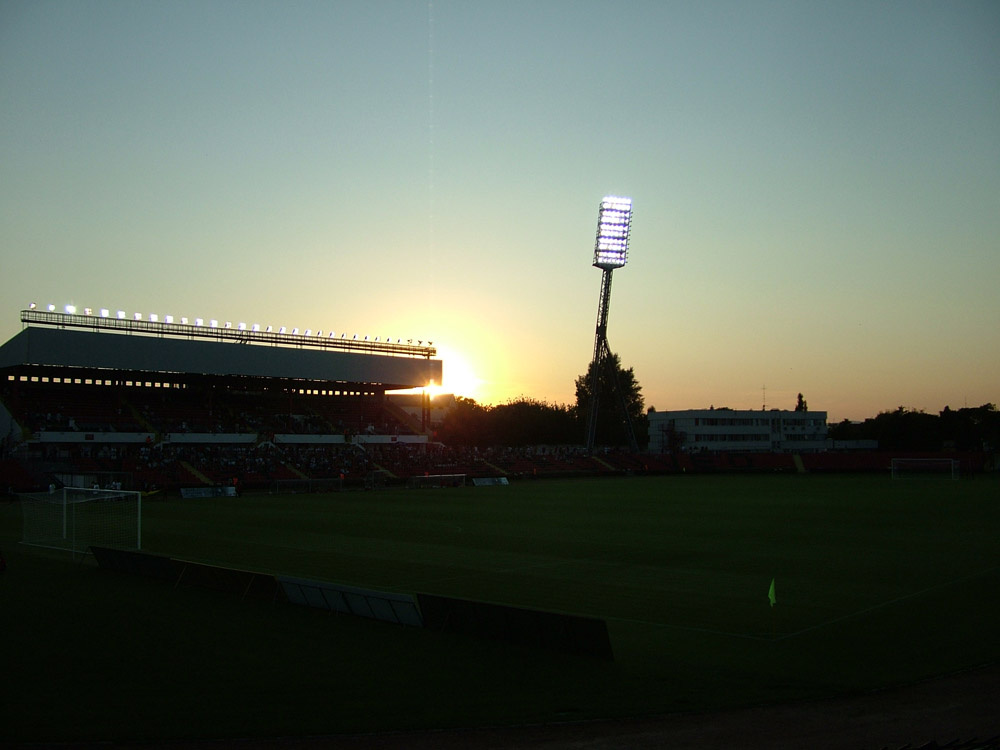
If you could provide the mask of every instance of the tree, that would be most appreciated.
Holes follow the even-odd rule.
[[[445,416],[438,433],[438,438],[447,445],[458,446],[479,446],[491,444],[491,438],[488,422],[488,410],[473,399],[458,397],[454,406]]]
[[[458,397],[455,405],[445,417],[436,437],[449,446],[483,447],[500,446],[511,447],[547,444],[558,445],[578,443],[578,427],[575,411],[570,406],[552,405],[532,399],[524,398],[495,406],[482,406],[472,399]]]
[[[626,429],[620,410],[618,395],[615,391],[615,374],[625,402],[625,406],[638,442],[642,445],[648,442],[648,428],[644,411],[644,401],[633,368],[623,369],[618,354],[611,353],[604,361],[605,366],[599,375],[598,406],[596,442],[604,445],[619,446],[628,444]],[[585,430],[592,400],[591,386],[595,365],[592,361],[586,373],[576,378],[576,411],[580,418],[581,430]]]
[[[492,431],[498,445],[511,446],[539,445],[544,444],[557,445],[574,444],[578,439],[577,420],[573,410],[570,406],[551,405],[538,400],[523,398],[493,407],[489,415]]]
[[[798,393],[796,406],[794,410],[796,412],[808,412],[808,406],[807,402],[804,398],[802,393]]]

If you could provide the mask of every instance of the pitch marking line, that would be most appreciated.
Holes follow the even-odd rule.
[[[994,573],[1000,569],[1000,565],[989,569],[964,576],[932,586],[841,616],[808,627],[795,632],[785,634],[772,639],[778,641],[797,637],[803,634],[893,605],[897,603],[921,596],[932,591],[944,588],[976,578]]]

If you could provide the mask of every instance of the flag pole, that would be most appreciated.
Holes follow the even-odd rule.
[[[768,599],[770,603],[771,612],[772,636],[772,640],[775,640],[776,636],[775,615],[774,608],[776,603],[775,580],[773,577],[768,592]]]

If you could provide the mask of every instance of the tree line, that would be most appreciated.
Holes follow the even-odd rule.
[[[591,402],[593,362],[585,373],[575,380],[576,399],[574,404],[555,404],[524,397],[500,405],[484,406],[471,399],[459,397],[437,432],[437,439],[448,445],[474,447],[516,447],[532,445],[579,445],[584,443]],[[860,422],[845,421],[828,425],[828,437],[834,440],[875,440],[883,450],[935,451],[948,450],[993,452],[1000,446],[1000,414],[993,403],[953,410],[947,407],[937,415],[900,407]],[[648,419],[644,410],[644,399],[633,368],[623,368],[618,355],[612,355],[598,379],[597,445],[623,447],[627,445],[627,434],[614,389],[615,375],[624,395],[625,405],[641,450],[648,445]],[[800,392],[794,411],[808,411],[808,403]]]
[[[583,445],[592,401],[592,377],[594,366],[592,362],[586,373],[575,380],[576,399],[574,404],[553,404],[525,397],[495,406],[484,406],[471,399],[458,397],[437,432],[437,439],[447,445],[477,447],[544,445]],[[617,355],[612,354],[598,378],[598,406],[596,444],[608,446],[623,446],[627,444],[627,433],[614,390],[615,375],[623,393],[627,411],[641,449],[648,443],[648,426],[641,389],[632,368],[623,368]]]
[[[1000,414],[994,404],[988,403],[978,407],[969,407],[953,410],[947,406],[937,415],[902,407],[881,413],[862,422],[851,422],[847,420],[828,426],[828,436],[834,440],[877,440],[879,449],[892,450],[933,451],[947,450],[968,451],[995,451],[1000,445]]]

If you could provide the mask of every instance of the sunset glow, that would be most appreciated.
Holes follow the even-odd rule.
[[[386,2],[257,3],[235,23],[226,3],[49,3],[9,0],[0,5],[0,90],[5,116],[0,138],[0,300],[0,342],[16,334],[23,299],[117,305],[114,310],[209,311],[201,325],[225,330],[225,321],[286,321],[345,336],[433,340],[445,373],[434,389],[494,404],[523,397],[567,405],[593,354],[600,274],[594,272],[595,208],[603,196],[630,196],[638,209],[630,223],[608,214],[613,266],[626,262],[620,241],[629,227],[627,264],[615,278],[608,341],[639,382],[647,406],[668,409],[794,407],[798,392],[835,422],[904,407],[931,412],[998,401],[1000,289],[1000,129],[996,93],[1000,88],[997,3],[631,3],[610,26],[602,13],[570,0],[536,3]]]

